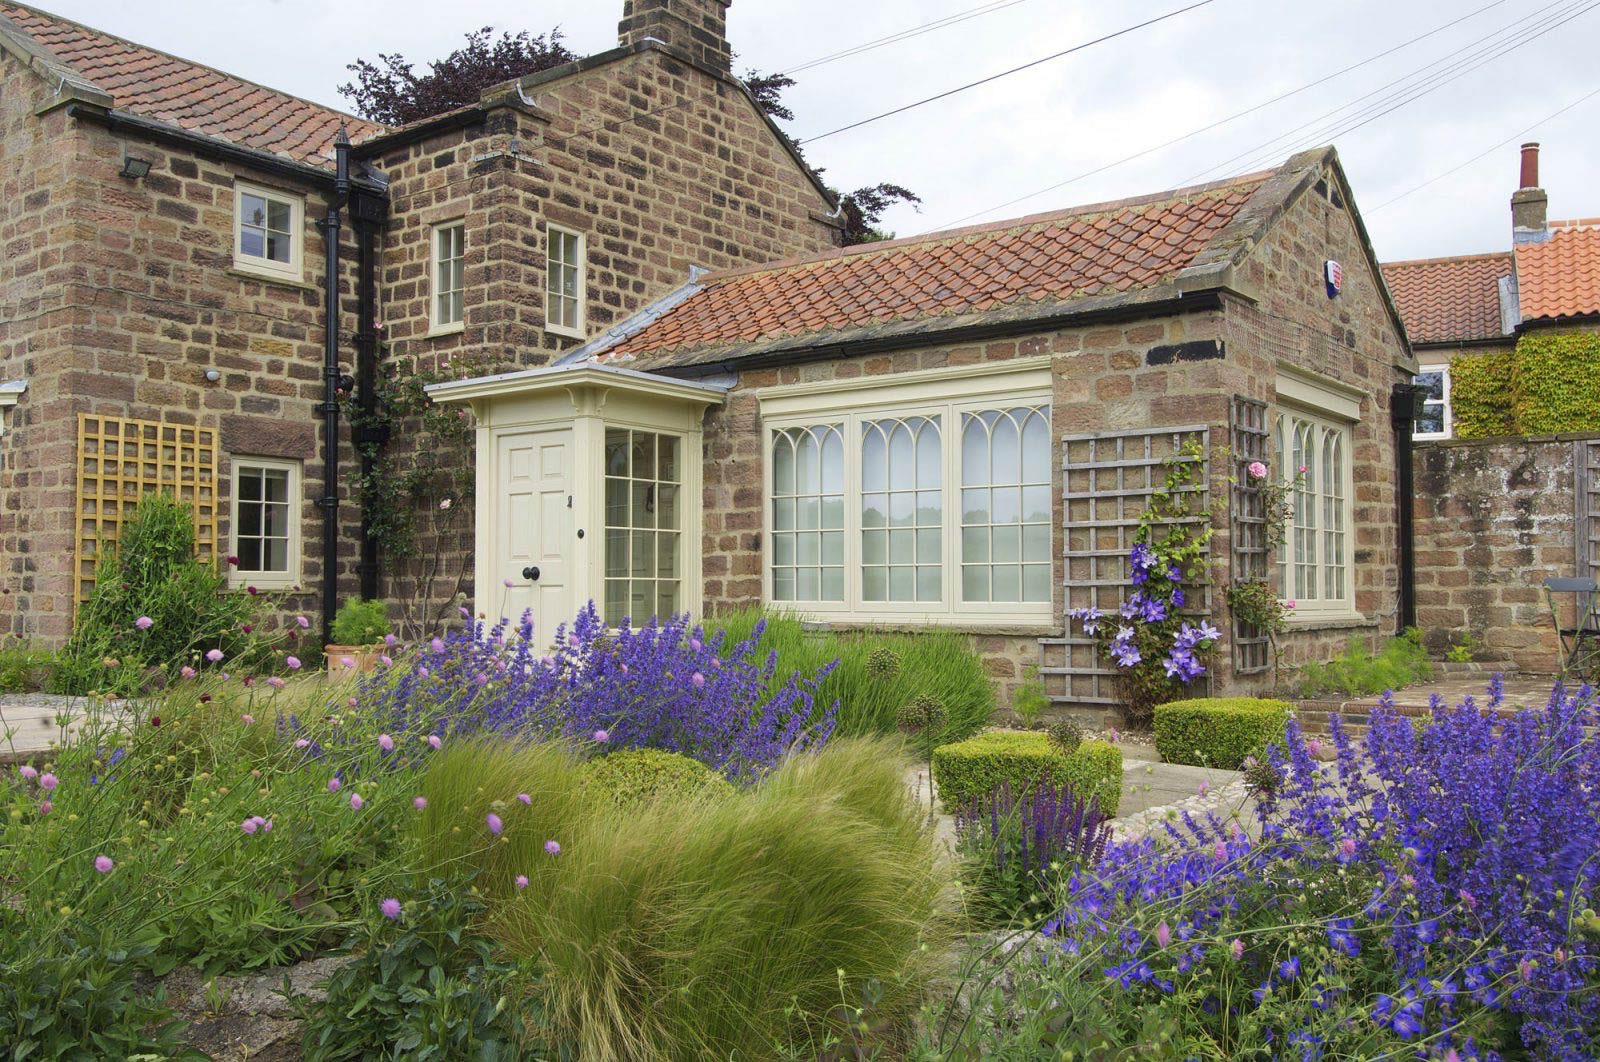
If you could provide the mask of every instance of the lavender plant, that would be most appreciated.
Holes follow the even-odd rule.
[[[365,682],[361,700],[392,719],[393,727],[445,735],[488,731],[530,738],[556,738],[588,743],[600,751],[647,746],[688,755],[738,782],[759,778],[792,750],[824,744],[833,731],[838,702],[819,709],[814,692],[833,666],[775,684],[776,652],[760,659],[754,650],[763,628],[759,623],[751,638],[733,643],[721,632],[709,637],[685,615],[612,630],[605,625],[591,601],[572,623],[559,626],[548,651],[526,612],[515,626],[504,620],[490,627],[480,621],[431,640],[394,668]]]
[[[1290,723],[1287,753],[1273,749],[1267,767],[1279,784],[1260,788],[1260,838],[1253,840],[1235,823],[1187,818],[1168,828],[1164,845],[1151,838],[1114,846],[1102,861],[1071,876],[1060,913],[1045,928],[1061,949],[1048,977],[1073,1003],[1082,1031],[1137,1038],[1152,1020],[1181,1042],[1227,1055],[1267,1046],[1287,1057],[1594,1058],[1600,1045],[1600,941],[1593,909],[1600,858],[1600,745],[1585,735],[1597,722],[1593,691],[1557,688],[1544,708],[1502,717],[1469,699],[1451,709],[1438,702],[1421,724],[1388,708],[1375,711],[1364,745],[1333,721],[1334,764],[1325,768],[1313,757],[1315,743]],[[1490,687],[1487,708],[1500,708],[1499,680]]]

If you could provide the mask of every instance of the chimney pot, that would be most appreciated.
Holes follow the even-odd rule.
[[[1526,189],[1539,187],[1539,153],[1540,145],[1536,142],[1521,144],[1520,188]]]

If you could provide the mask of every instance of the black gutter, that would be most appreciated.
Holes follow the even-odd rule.
[[[350,187],[348,166],[350,143],[342,127],[335,141],[336,162],[333,193],[324,218],[317,223],[325,242],[325,292],[324,396],[319,408],[323,418],[323,492],[317,503],[321,511],[323,528],[322,589],[322,632],[325,645],[332,642],[332,627],[337,609],[338,525],[339,506],[338,475],[340,369],[339,352],[339,288],[341,212],[349,197]]]
[[[459,109],[406,125],[364,140],[353,148],[353,157],[364,159],[375,157],[395,149],[438,134],[481,125],[485,120],[488,109],[480,105],[469,105]]]
[[[1399,615],[1396,633],[1401,633],[1407,628],[1416,626],[1415,547],[1413,522],[1414,494],[1413,459],[1414,451],[1413,433],[1415,420],[1422,414],[1427,389],[1413,384],[1395,384],[1391,393],[1391,421],[1395,434],[1397,510],[1397,530],[1399,553]]]
[[[934,345],[949,345],[1026,335],[1066,327],[1133,321],[1145,318],[1221,310],[1225,289],[1215,288],[1184,293],[1179,297],[1093,309],[1066,310],[1057,313],[897,334],[775,349],[759,353],[685,365],[649,366],[648,371],[668,377],[695,377],[828,360]],[[1237,298],[1248,298],[1229,291]]]
[[[368,483],[375,464],[375,454],[388,442],[388,428],[376,424],[378,340],[376,316],[376,240],[387,218],[388,202],[386,198],[358,189],[352,199],[351,213],[357,236],[357,328],[353,338],[356,351],[356,398],[360,422],[352,427],[353,440],[359,457],[363,488]],[[378,544],[373,532],[369,505],[362,505],[360,557],[357,569],[362,600],[379,598],[380,564]]]

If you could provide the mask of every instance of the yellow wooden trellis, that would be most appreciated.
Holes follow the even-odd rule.
[[[146,494],[166,492],[176,501],[190,507],[194,517],[197,557],[213,561],[218,552],[217,445],[215,429],[173,423],[80,413],[78,428],[78,471],[76,500],[77,542],[75,581],[77,602],[85,601],[93,589],[97,565],[102,555],[114,549],[120,526]]]

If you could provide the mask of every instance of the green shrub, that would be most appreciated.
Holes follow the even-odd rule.
[[[1017,792],[1030,789],[1043,780],[1070,788],[1081,797],[1097,799],[1101,812],[1109,817],[1116,815],[1122,788],[1122,753],[1114,746],[1098,740],[1083,741],[1072,754],[1061,752],[1043,731],[993,731],[933,750],[930,771],[941,799],[948,809],[986,795],[1007,782]]]
[[[552,1033],[579,1058],[770,1058],[779,1044],[823,1040],[828,1029],[840,1034],[866,999],[891,1027],[913,1019],[944,946],[935,905],[950,889],[950,869],[938,860],[922,814],[904,783],[902,757],[883,740],[836,739],[824,749],[788,759],[759,784],[718,802],[669,797],[631,808],[587,800],[580,809],[558,794],[571,770],[532,746],[496,750],[488,771],[480,769],[479,748],[445,747],[417,784],[431,804],[418,819],[417,848],[436,859],[460,858],[475,868],[490,909],[487,931],[509,958],[539,970]],[[499,793],[529,792],[531,803],[505,802],[503,835],[484,845],[484,801]],[[511,884],[517,874],[530,879],[523,889]]]
[[[1184,699],[1155,706],[1154,737],[1156,747],[1165,762],[1237,770],[1248,756],[1260,754],[1269,743],[1284,743],[1291,705],[1282,700],[1243,697]]]
[[[946,707],[946,722],[941,729],[922,733],[912,740],[913,748],[924,757],[935,746],[970,736],[989,722],[995,707],[995,689],[968,637],[944,630],[904,634],[808,631],[793,617],[765,614],[768,624],[760,645],[761,652],[778,651],[778,667],[772,683],[775,689],[796,671],[808,676],[834,660],[838,665],[820,685],[816,698],[819,712],[838,699],[837,734],[845,737],[894,734],[900,707],[922,694],[934,698]],[[707,623],[708,634],[721,628],[734,640],[746,638],[764,613],[747,609]]]
[[[56,660],[56,654],[52,651],[32,648],[25,642],[19,641],[0,649],[0,693],[32,692],[42,689],[47,685]]]
[[[346,646],[366,646],[380,642],[391,630],[386,601],[379,600],[365,600],[349,599],[341,606],[336,614],[330,633],[334,644]]]
[[[617,751],[589,762],[586,767],[589,785],[598,792],[608,795],[618,804],[646,803],[665,797],[725,797],[733,792],[733,786],[717,772],[692,758],[676,753],[650,748],[636,748]]]
[[[1451,361],[1451,403],[1455,434],[1462,438],[1474,438],[1590,431],[1600,422],[1600,332],[1537,332],[1522,336],[1512,351],[1458,356]]]
[[[1373,656],[1360,638],[1352,638],[1345,654],[1323,663],[1310,663],[1301,668],[1300,695],[1310,697],[1331,694],[1350,696],[1367,696],[1402,687],[1431,677],[1432,663],[1422,643],[1420,630],[1410,628],[1400,636],[1389,640],[1377,656]]]
[[[115,552],[101,556],[90,598],[80,606],[73,634],[59,656],[49,684],[54,693],[83,694],[96,690],[126,694],[145,690],[157,671],[170,671],[187,662],[198,662],[200,653],[218,647],[237,666],[240,654],[257,644],[244,629],[255,617],[254,595],[230,591],[221,566],[196,559],[192,512],[166,495],[158,494],[143,497],[124,526]],[[141,618],[152,621],[145,627],[138,626]]]
[[[1028,672],[1026,679],[1016,687],[1012,694],[1012,710],[1027,730],[1035,728],[1039,720],[1050,705],[1050,697],[1046,694],[1043,682],[1036,667],[1031,667]]]

